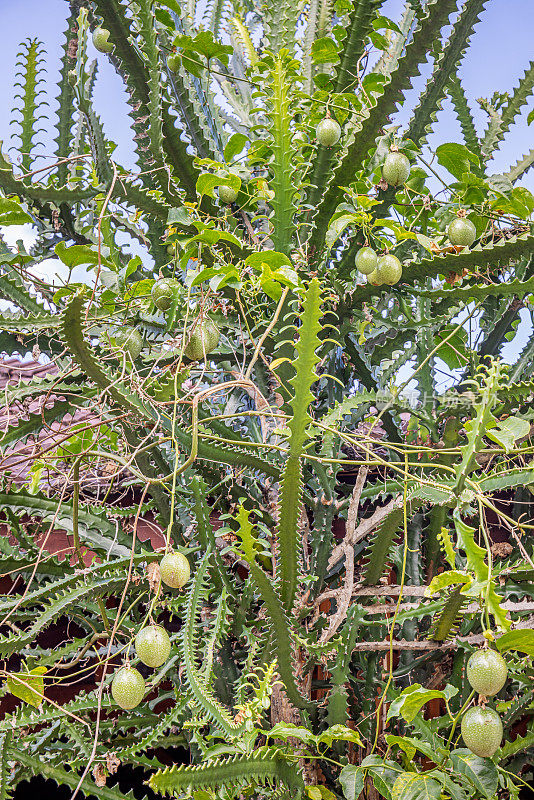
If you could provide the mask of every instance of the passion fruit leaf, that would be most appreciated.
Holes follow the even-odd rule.
[[[221,186],[228,186],[238,192],[241,185],[241,180],[237,175],[229,174],[223,176],[211,173],[203,173],[197,178],[196,191],[200,199],[205,195],[215,198],[215,188]]]
[[[419,684],[413,684],[401,693],[401,695],[392,702],[388,711],[387,720],[399,714],[408,722],[411,723],[424,705],[432,699],[445,699],[446,696],[444,692],[439,690],[429,690]]]
[[[461,179],[463,173],[470,172],[472,164],[479,165],[479,159],[477,155],[468,150],[467,146],[457,143],[448,143],[437,146],[436,150],[436,155],[438,162],[450,172],[456,179]]]
[[[363,746],[360,736],[357,731],[340,724],[337,724],[329,727],[317,737],[317,744],[324,743],[329,747],[331,747],[334,741],[345,741],[352,742],[360,746]]]
[[[44,684],[43,676],[47,673],[47,668],[38,666],[28,672],[14,673],[6,678],[6,687],[8,691],[16,697],[33,706],[38,708],[43,704]]]
[[[428,776],[412,772],[406,772],[398,776],[395,781],[391,790],[391,800],[440,800],[442,788],[440,783],[436,780]]]
[[[248,138],[245,134],[239,133],[235,133],[230,138],[224,149],[224,159],[226,163],[230,163],[234,158],[237,155],[242,152],[248,142]]]
[[[2,197],[0,197],[0,225],[4,226],[15,225],[20,225],[33,222],[32,217],[23,209],[21,205],[14,200]]]
[[[451,752],[450,756],[454,771],[466,777],[471,783],[477,791],[490,800],[496,795],[498,784],[498,773],[496,765],[490,760],[475,755],[465,748],[460,748]]]
[[[365,778],[365,771],[360,766],[350,765],[350,764],[343,767],[339,776],[339,782],[346,800],[358,800],[363,790]]]
[[[529,434],[531,423],[523,418],[515,416],[509,416],[504,420],[500,421],[487,432],[488,438],[500,445],[507,453],[512,450],[516,441],[525,437]]]
[[[339,51],[332,37],[324,37],[314,41],[311,50],[312,61],[317,64],[336,63],[339,57]]]
[[[508,632],[497,638],[496,645],[501,653],[507,652],[512,650],[524,653],[534,657],[534,630],[530,629],[517,629]]]

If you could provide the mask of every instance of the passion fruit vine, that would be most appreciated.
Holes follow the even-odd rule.
[[[468,749],[476,755],[486,758],[492,757],[499,748],[503,734],[503,727],[502,722],[497,712],[490,708],[476,706],[469,709],[462,718],[461,727],[462,736]]]
[[[337,121],[330,117],[326,117],[319,122],[316,128],[316,138],[319,144],[326,147],[331,147],[338,143],[341,136],[341,129]]]
[[[113,678],[111,686],[111,692],[114,700],[120,707],[126,710],[132,709],[139,705],[145,694],[145,682],[142,676],[138,670],[129,666],[124,666],[117,671]]]
[[[198,361],[203,359],[217,347],[220,337],[220,332],[214,321],[208,317],[205,317],[199,321],[191,331],[184,352],[185,356],[193,361]]]
[[[153,668],[157,668],[167,661],[171,650],[171,643],[168,635],[165,629],[161,626],[153,624],[140,630],[135,637],[135,645],[136,653],[139,658],[145,665]]]
[[[113,48],[113,44],[108,41],[110,35],[110,31],[104,28],[99,27],[94,30],[92,37],[93,44],[96,50],[103,53],[110,53]]]
[[[508,668],[505,660],[500,653],[494,650],[488,649],[486,650],[478,650],[471,655],[468,661],[466,670],[467,678],[472,688],[480,694],[486,697],[490,697],[498,693],[503,687],[507,678]]]
[[[190,575],[190,567],[188,559],[180,552],[166,554],[160,562],[160,568],[161,580],[168,586],[172,588],[181,588],[188,582]]]
[[[410,174],[410,164],[409,160],[403,153],[396,152],[391,152],[387,155],[382,168],[382,178],[391,186],[398,187],[404,184],[407,180]]]

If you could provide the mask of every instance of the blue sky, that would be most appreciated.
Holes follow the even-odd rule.
[[[461,76],[480,133],[485,127],[486,116],[476,103],[477,97],[489,97],[496,91],[502,92],[513,89],[528,66],[534,35],[534,18],[532,0],[489,0],[471,39],[471,46],[461,68]],[[9,125],[13,103],[16,59],[20,41],[37,36],[44,44],[46,53],[48,97],[55,97],[63,36],[69,6],[65,0],[0,0],[2,28],[1,32],[0,67],[3,78],[0,84],[0,105],[5,111],[0,117],[0,138],[6,145],[13,130]],[[103,121],[107,137],[119,144],[113,157],[126,167],[133,167],[131,136],[124,91],[120,80],[104,55],[95,53],[90,45],[90,55],[98,57],[99,73],[95,91],[95,108]],[[514,125],[494,158],[494,172],[505,171],[534,146],[534,124],[527,126],[526,118],[534,103],[531,97],[518,124]],[[434,147],[443,142],[461,140],[459,126],[447,100],[429,143]],[[414,90],[408,93],[406,106],[400,112],[400,121],[405,123],[429,72],[427,68],[423,76],[414,80]],[[404,7],[404,0],[386,0],[381,12],[398,21]],[[511,352],[520,347],[530,326],[525,312],[524,323],[514,340],[504,349]],[[56,267],[49,260],[38,267],[39,274],[51,278]],[[53,133],[43,134],[43,153],[50,152]],[[534,192],[534,169],[521,182]],[[11,229],[7,238],[12,243],[22,232]]]
[[[532,0],[488,0],[486,8],[472,38],[471,48],[462,66],[461,74],[468,96],[472,102],[479,131],[485,124],[485,114],[476,107],[475,98],[491,96],[494,91],[506,91],[515,85],[527,66],[534,36],[534,18]],[[0,85],[0,106],[7,111],[0,118],[0,139],[7,140],[10,135],[8,110],[12,107],[16,57],[19,43],[27,37],[37,37],[44,42],[47,53],[48,87],[55,93],[54,83],[57,79],[62,36],[69,5],[63,0],[2,0],[0,65],[3,78]],[[95,94],[95,105],[104,122],[107,136],[119,144],[114,157],[126,166],[131,165],[131,138],[121,82],[115,74],[106,57],[98,54],[100,74]],[[527,127],[525,111],[520,123],[514,126],[494,159],[495,171],[503,171],[534,145],[534,125]],[[432,144],[458,139],[459,129],[449,103],[445,103],[444,110],[439,116]],[[398,21],[404,5],[404,0],[387,0],[382,12]],[[524,182],[534,192],[534,170],[526,178]],[[423,86],[423,78],[415,80],[415,88]],[[411,92],[407,100],[415,101],[415,92]],[[534,107],[532,98],[527,109]]]

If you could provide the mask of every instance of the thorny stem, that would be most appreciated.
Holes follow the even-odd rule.
[[[73,537],[75,549],[78,559],[81,570],[85,568],[85,564],[81,547],[79,532],[79,513],[80,491],[80,467],[81,457],[74,462],[72,473],[73,485],[73,515],[72,519],[73,527]],[[100,611],[105,629],[109,635],[111,628],[107,615],[104,602],[102,598],[97,596],[96,601]]]

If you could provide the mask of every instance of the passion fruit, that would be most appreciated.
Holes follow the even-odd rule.
[[[232,204],[237,199],[238,192],[230,186],[222,185],[217,188],[219,199],[225,204]]]
[[[452,221],[449,225],[447,231],[448,238],[453,245],[465,247],[466,246],[471,246],[476,238],[476,228],[472,221],[468,219],[459,217]]]
[[[337,121],[330,117],[326,117],[319,122],[316,128],[316,137],[319,144],[326,147],[331,147],[338,143],[341,136],[341,129]]]
[[[403,154],[399,152],[390,152],[386,157],[382,169],[382,174],[383,178],[390,186],[397,187],[403,185],[408,179],[410,172],[410,163],[408,158]]]
[[[140,332],[134,328],[124,328],[124,329],[117,331],[114,336],[117,347],[127,353],[134,360],[139,356],[143,348],[143,338]]]
[[[146,665],[153,668],[157,668],[167,661],[171,648],[171,643],[168,635],[165,629],[161,626],[152,624],[147,626],[139,631],[135,638],[135,645],[136,653],[140,660]]]
[[[503,734],[503,726],[500,718],[496,711],[490,708],[476,706],[469,709],[462,717],[461,726],[462,737],[468,749],[476,755],[486,758],[492,757],[499,748]]]
[[[160,568],[161,580],[168,586],[172,588],[181,588],[188,582],[190,575],[190,567],[188,559],[181,553],[175,552],[166,554],[162,559],[160,563]]]
[[[402,267],[401,263],[397,257],[390,254],[379,257],[376,270],[378,277],[382,284],[393,285],[399,282],[402,276]]]
[[[498,693],[503,687],[506,681],[508,670],[506,662],[502,655],[496,651],[491,649],[482,649],[473,653],[470,657],[467,664],[466,672],[468,680],[473,689],[483,696],[489,697]]]
[[[179,285],[175,279],[169,278],[162,278],[155,282],[151,291],[152,300],[157,308],[162,311],[167,311],[171,306],[178,293]]]
[[[110,53],[113,48],[113,44],[108,41],[110,35],[110,31],[102,27],[98,27],[93,31],[92,38],[93,44],[96,50],[103,53]]]
[[[376,252],[370,247],[364,246],[357,253],[355,261],[355,266],[360,273],[367,275],[371,275],[376,270],[378,263],[378,258]]]
[[[377,269],[374,270],[374,271],[367,276],[368,283],[369,283],[374,286],[379,286],[383,285],[383,281],[381,280]]]
[[[111,692],[114,700],[120,707],[127,710],[135,708],[140,703],[144,696],[145,692],[145,682],[142,676],[138,670],[129,666],[124,666],[117,671],[113,678],[111,686]]]
[[[180,64],[180,59],[178,55],[172,53],[167,56],[167,66],[171,72],[178,72]]]
[[[184,352],[185,356],[191,360],[196,361],[203,359],[217,347],[220,337],[220,332],[214,321],[208,317],[205,317],[195,325],[190,334]]]

